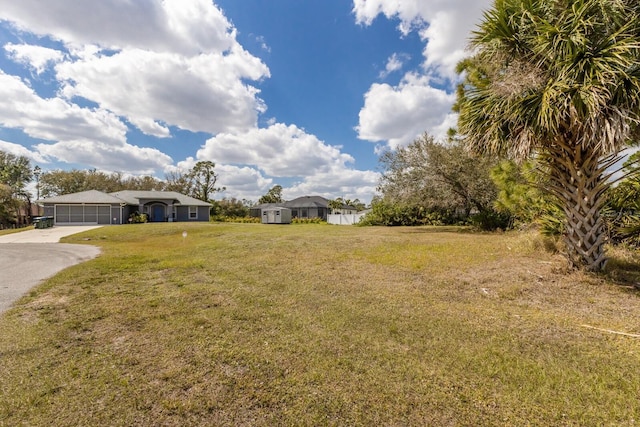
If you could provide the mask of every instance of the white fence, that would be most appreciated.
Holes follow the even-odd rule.
[[[327,217],[327,221],[329,224],[340,225],[352,225],[358,223],[365,214],[366,213],[359,213],[355,214],[329,214]]]

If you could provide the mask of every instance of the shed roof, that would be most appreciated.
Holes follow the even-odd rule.
[[[265,209],[272,208],[285,207],[285,203],[283,202],[281,203],[264,203],[255,205],[250,208],[252,209]]]

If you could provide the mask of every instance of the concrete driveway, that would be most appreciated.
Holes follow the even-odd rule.
[[[101,252],[97,246],[58,243],[60,238],[98,227],[99,226],[64,226],[45,229],[36,229],[0,236],[0,313],[8,309],[19,298],[45,279],[68,267],[93,258]]]

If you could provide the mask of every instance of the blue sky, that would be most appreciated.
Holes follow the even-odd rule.
[[[457,78],[453,67],[464,55],[469,34],[489,4],[489,0],[156,0],[99,0],[43,2],[39,0],[0,0],[0,150],[27,156],[44,170],[77,168],[151,175],[161,178],[169,171],[186,170],[199,160],[213,160],[225,191],[217,196],[256,200],[276,184],[283,185],[285,199],[309,194],[371,201],[378,181],[378,156],[383,150],[407,144],[426,131],[441,137],[457,120],[450,110]]]

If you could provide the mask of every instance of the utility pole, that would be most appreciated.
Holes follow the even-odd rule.
[[[40,196],[40,192],[39,179],[41,175],[42,171],[40,167],[37,164],[34,168],[33,173],[36,179],[36,191],[37,193],[36,202],[39,200]],[[41,210],[40,205],[37,205],[37,214],[39,217],[41,213],[40,208]],[[31,216],[31,212],[30,210],[30,214]]]

